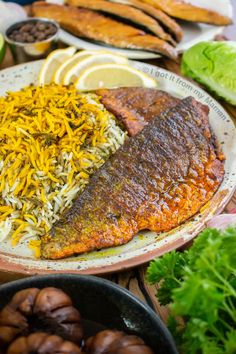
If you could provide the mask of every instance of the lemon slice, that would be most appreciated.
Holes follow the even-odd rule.
[[[128,65],[111,63],[105,64],[95,65],[86,69],[80,76],[75,83],[76,88],[79,90],[92,90],[105,87],[106,88],[111,88],[129,86],[138,87],[136,86],[149,87],[157,87],[157,83],[154,79],[140,71]]]
[[[88,68],[95,65],[107,63],[128,64],[128,59],[125,57],[120,55],[116,55],[111,53],[101,53],[103,54],[98,54],[85,58],[77,63],[68,71],[64,77],[63,82],[64,86],[75,82],[83,71]]]
[[[61,64],[75,53],[76,49],[75,47],[69,47],[65,49],[58,49],[50,53],[43,64],[39,74],[39,78],[38,80],[40,85],[48,84],[48,83],[52,82],[52,79],[56,71],[61,65]]]
[[[84,50],[75,54],[71,57],[66,60],[56,71],[53,78],[53,82],[57,84],[61,84],[63,83],[63,79],[67,72],[71,69],[78,63],[82,60],[93,55],[98,53],[98,51],[94,51]]]

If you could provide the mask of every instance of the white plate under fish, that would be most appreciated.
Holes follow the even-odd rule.
[[[221,26],[217,26],[204,24],[193,23],[184,21],[181,21],[181,27],[183,28],[184,36],[181,42],[177,47],[178,52],[181,52],[189,48],[195,44],[201,41],[205,41],[213,39],[217,35],[222,33],[225,27]],[[160,55],[146,51],[138,50],[122,49],[110,47],[105,47],[101,45],[90,42],[85,39],[81,39],[61,29],[59,35],[60,40],[69,45],[72,45],[78,48],[89,50],[100,50],[106,48],[115,53],[124,55],[131,59],[149,59],[158,58]],[[227,16],[231,18],[233,13],[232,6],[230,0],[189,0],[187,1],[197,6],[216,11],[223,15]],[[65,0],[47,0],[47,2],[54,3],[63,4]]]
[[[146,64],[139,62],[131,62],[132,66],[147,73],[157,79],[159,88],[181,98],[191,95],[204,104],[208,104],[210,108],[210,123],[216,135],[226,157],[225,166],[225,177],[223,183],[213,197],[202,209],[195,217],[187,221],[182,225],[165,234],[157,234],[153,232],[142,232],[135,237],[132,241],[125,245],[56,261],[34,259],[30,251],[25,243],[19,245],[12,249],[11,241],[5,241],[0,244],[0,269],[17,273],[36,274],[34,273],[65,272],[95,274],[121,270],[132,266],[141,264],[169,251],[178,248],[186,243],[196,236],[210,218],[215,214],[220,213],[231,197],[235,189],[236,183],[236,129],[232,120],[225,110],[209,95],[204,91],[190,82],[168,71]],[[36,83],[39,70],[42,64],[42,60],[30,63],[24,64],[0,71],[0,97],[8,91],[16,91],[32,83]]]

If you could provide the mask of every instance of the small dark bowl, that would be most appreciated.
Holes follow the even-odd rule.
[[[40,276],[27,278],[8,283],[0,286],[0,310],[7,304],[15,293],[20,290],[31,287],[35,287],[42,288],[51,286],[63,289],[72,299],[75,306],[80,312],[83,319],[83,324],[85,331],[85,338],[107,328],[120,330],[140,336],[153,350],[155,354],[178,354],[173,340],[170,333],[160,319],[151,308],[132,295],[129,291],[107,280],[98,277],[77,275],[59,275]]]

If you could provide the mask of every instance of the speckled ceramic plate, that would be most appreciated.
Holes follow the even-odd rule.
[[[193,45],[201,41],[205,41],[213,39],[218,34],[222,33],[224,27],[220,26],[216,26],[189,22],[183,21],[179,21],[184,33],[182,41],[178,44],[177,49],[180,52],[189,48]],[[187,0],[196,6],[200,6],[207,9],[214,10],[221,13],[221,15],[232,17],[232,8],[230,0]],[[102,45],[91,42],[84,39],[79,38],[61,29],[59,36],[61,41],[62,41],[69,45],[73,45],[79,48],[90,50],[97,50],[107,48]],[[139,50],[131,50],[115,48],[109,47],[109,51],[124,55],[132,59],[150,59],[159,57],[159,55],[151,52]],[[63,4],[65,0],[47,0],[47,2]]]
[[[1,243],[0,262],[0,269],[9,271],[29,274],[57,272],[67,272],[92,274],[116,271],[144,263],[171,250],[178,248],[186,243],[196,236],[210,218],[215,214],[220,212],[224,207],[234,191],[236,184],[236,129],[232,120],[223,108],[209,95],[200,88],[178,76],[159,68],[139,62],[131,62],[134,67],[147,73],[157,79],[159,84],[159,88],[181,98],[191,95],[203,103],[210,107],[210,122],[226,157],[225,166],[225,178],[220,188],[214,196],[202,209],[196,216],[177,228],[165,234],[157,234],[153,232],[142,232],[135,237],[132,241],[125,245],[119,247],[93,252],[79,256],[57,261],[37,260],[33,258],[26,244],[21,244],[13,249],[10,242],[5,242]],[[15,91],[20,89],[24,86],[33,83],[37,83],[37,77],[42,61],[38,61],[13,67],[0,72],[0,95],[4,95],[7,90]]]

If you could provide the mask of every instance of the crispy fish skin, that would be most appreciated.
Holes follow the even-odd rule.
[[[140,10],[127,5],[112,2],[104,0],[67,0],[67,4],[74,6],[79,7],[100,11],[110,14],[115,15],[147,28],[149,30],[154,34],[160,38],[167,41],[173,41],[170,36],[166,33],[158,23],[158,22],[151,17],[141,11]]]
[[[223,163],[218,159],[208,120],[208,109],[189,96],[171,109],[152,119],[148,125],[137,135],[128,139],[125,143],[92,177],[89,184],[75,202],[73,206],[42,240],[41,248],[43,257],[47,259],[57,259],[102,248],[116,246],[124,244],[131,240],[138,231],[148,229],[158,232],[167,231],[177,226],[195,214],[215,193],[223,179],[224,173]]]
[[[133,87],[126,87],[128,88],[106,89],[101,89],[94,91],[100,97],[101,101],[108,111],[110,111],[127,131],[130,136],[133,136],[140,132],[149,121],[159,115],[164,111],[178,104],[180,100],[163,91],[151,88]]]
[[[154,36],[147,34],[141,30],[106,17],[103,15],[92,10],[82,8],[78,8],[70,6],[57,5],[43,2],[35,2],[32,6],[32,15],[38,17],[43,17],[56,20],[62,27],[77,36],[99,41],[105,44],[121,48],[140,49],[162,54],[174,60],[177,60],[177,53],[174,47],[168,43]]]
[[[226,16],[221,15],[221,14],[214,11],[199,7],[189,3],[182,0],[142,0],[145,2],[165,12],[170,16],[181,19],[193,22],[197,22],[210,24],[222,26],[231,24],[233,20]]]
[[[157,20],[168,29],[168,30],[175,38],[179,43],[183,37],[183,31],[182,29],[175,20],[170,17],[164,12],[160,10],[149,4],[139,0],[111,0],[113,1],[127,4],[141,10],[146,13],[148,14]]]

